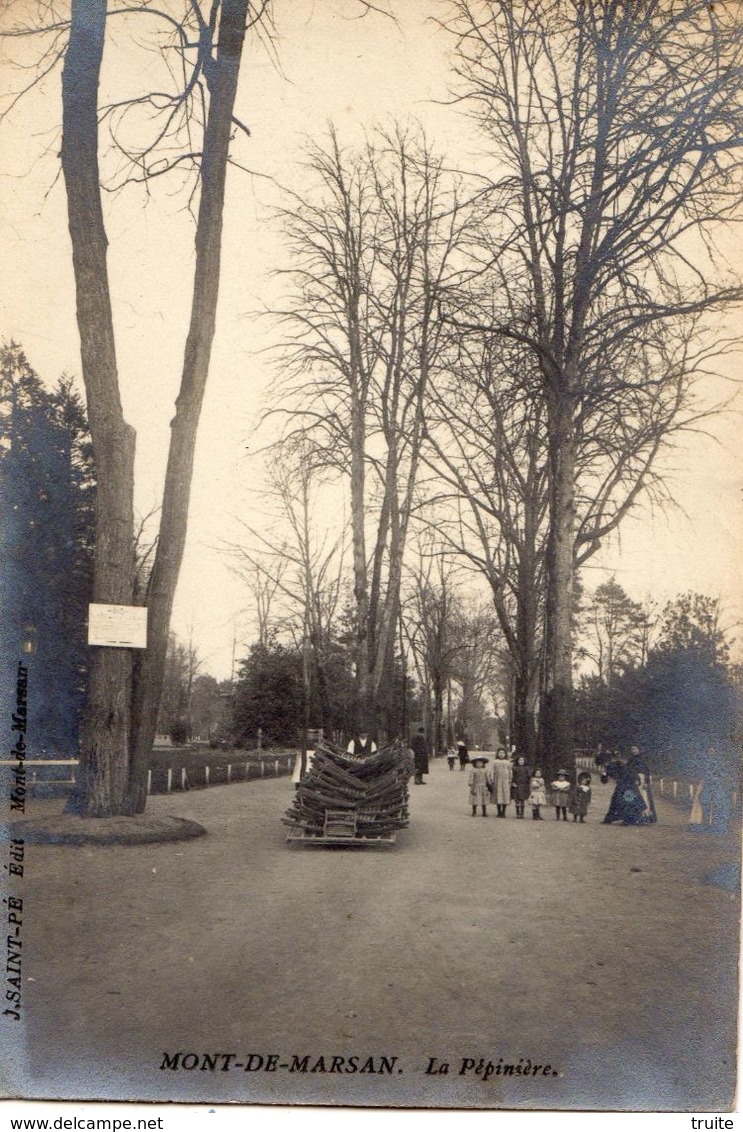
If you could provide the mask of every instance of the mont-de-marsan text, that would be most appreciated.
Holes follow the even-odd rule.
[[[11,731],[16,735],[14,745],[11,749],[10,758],[16,760],[16,765],[12,768],[13,782],[9,796],[10,810],[25,813],[26,783],[26,770],[25,763],[27,746],[26,742],[27,720],[28,669],[20,662],[17,669],[16,686],[16,703],[11,722]]]

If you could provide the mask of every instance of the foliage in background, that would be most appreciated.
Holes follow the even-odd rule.
[[[596,750],[600,742],[606,748],[617,747],[626,751],[631,744],[638,744],[649,754],[654,771],[666,769],[692,774],[703,751],[714,745],[720,757],[737,775],[740,764],[742,696],[735,668],[728,665],[729,645],[719,623],[719,602],[707,596],[687,592],[666,605],[659,620],[656,642],[649,649],[645,662],[628,666],[609,683],[598,676],[584,676],[576,690],[576,746]]]
[[[3,629],[3,666],[6,687],[11,683],[7,674],[21,658],[29,669],[30,733],[34,754],[44,749],[58,756],[76,757],[79,719],[87,688],[87,650],[86,629],[91,589],[94,530],[95,478],[85,410],[69,379],[62,377],[52,389],[47,388],[33,369],[20,346],[11,342],[0,347],[0,498],[3,510],[0,526],[0,552],[4,576],[0,594],[0,619]]]

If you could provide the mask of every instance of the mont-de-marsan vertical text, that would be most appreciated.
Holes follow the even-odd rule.
[[[12,715],[11,731],[16,739],[10,753],[11,759],[16,759],[16,764],[12,769],[13,782],[10,792],[10,812],[19,811],[25,813],[26,783],[26,768],[25,764],[27,747],[26,737],[27,722],[28,670],[20,661],[17,668],[15,709]]]

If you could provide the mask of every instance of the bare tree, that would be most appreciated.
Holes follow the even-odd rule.
[[[579,657],[591,660],[595,664],[599,680],[610,686],[625,668],[642,664],[646,653],[648,630],[648,616],[640,603],[633,601],[613,577],[598,586],[583,605],[579,619],[581,643],[576,653]]]
[[[430,486],[433,514],[427,517],[451,551],[480,571],[489,584],[500,633],[510,656],[513,698],[508,710],[513,741],[527,757],[535,755],[536,723],[542,668],[543,589],[548,505],[547,447],[542,403],[530,393],[524,370],[532,363],[524,347],[490,335],[459,333],[451,345],[449,365],[431,380],[426,409],[428,443],[424,459],[436,478]]]
[[[53,3],[38,3],[38,21],[12,24],[4,33],[9,36],[36,35],[45,45],[31,74],[35,82],[63,56],[61,165],[66,188],[84,381],[97,476],[97,500],[94,602],[132,605],[135,585],[133,496],[135,435],[123,414],[119,389],[99,167],[99,120],[104,117],[112,126],[111,139],[122,160],[122,180],[145,180],[187,165],[193,175],[192,200],[197,194],[193,296],[180,388],[173,420],[158,539],[148,586],[148,646],[132,660],[130,650],[100,647],[91,656],[89,697],[81,736],[82,773],[81,810],[91,816],[142,811],[146,798],[146,768],[155,731],[166,655],[171,610],[185,541],[195,439],[211,353],[219,285],[223,204],[232,133],[241,126],[233,114],[246,29],[266,19],[266,0],[255,6],[248,0],[214,0],[207,8],[196,1],[183,5],[183,18],[147,4],[126,2],[115,8],[105,0],[71,0],[70,14],[60,16]],[[163,56],[166,85],[103,107],[99,100],[101,69],[109,22],[113,18],[149,21],[155,44],[167,49]]]
[[[438,363],[443,334],[436,313],[440,294],[462,276],[461,248],[466,227],[456,189],[420,134],[399,130],[377,133],[361,153],[344,153],[333,130],[326,148],[312,147],[308,163],[315,187],[284,212],[285,231],[293,264],[289,270],[292,292],[286,309],[280,313],[287,335],[281,354],[282,377],[276,388],[283,399],[288,435],[300,435],[314,447],[315,461],[349,478],[354,597],[356,610],[356,664],[358,709],[363,715],[375,712],[395,646],[403,558],[415,496],[423,434],[423,401],[430,374]]]
[[[455,632],[460,644],[453,665],[452,677],[459,690],[459,703],[457,711],[457,726],[460,734],[472,741],[474,726],[484,718],[489,693],[498,682],[498,672],[501,656],[501,644],[497,622],[490,604],[471,597],[460,605]],[[481,735],[479,741],[483,741],[485,736]]]
[[[192,633],[186,645],[170,632],[169,637],[162,692],[158,716],[158,732],[178,737],[180,743],[191,740],[193,732],[192,701],[194,684],[203,663],[194,644]]]
[[[423,721],[432,743],[434,754],[438,754],[444,735],[444,720],[448,726],[451,722],[445,711],[445,694],[451,686],[457,655],[463,645],[457,632],[461,622],[459,616],[459,598],[451,567],[441,550],[428,550],[421,546],[414,567],[410,569],[401,604],[401,625],[405,640],[413,657],[423,701]]]
[[[318,530],[315,476],[311,452],[302,442],[285,443],[274,455],[269,469],[270,495],[276,506],[275,514],[268,516],[261,527],[243,523],[246,537],[240,544],[229,547],[228,553],[238,574],[247,579],[257,600],[259,623],[267,640],[272,630],[289,633],[302,650],[305,705],[305,732],[310,725],[313,708],[319,713],[319,724],[328,728],[331,720],[327,668],[344,589],[345,553],[345,531]]]
[[[571,721],[573,576],[579,556],[614,528],[646,485],[658,451],[687,402],[690,382],[704,374],[715,345],[705,341],[698,320],[740,300],[742,288],[726,279],[715,258],[714,236],[740,207],[741,78],[743,28],[733,7],[686,0],[670,6],[662,0],[526,0],[522,3],[455,0],[456,67],[463,97],[491,142],[501,172],[493,177],[491,264],[501,311],[480,320],[491,332],[526,345],[538,368],[548,436],[550,521],[547,549],[546,622],[546,678],[543,743],[552,758],[563,764],[572,757]],[[597,410],[603,414],[597,445],[607,445],[604,477],[597,476],[590,490],[589,518],[579,517],[580,493],[577,487],[590,420]],[[638,450],[610,444],[610,435],[624,414],[638,422],[649,409],[655,430]]]

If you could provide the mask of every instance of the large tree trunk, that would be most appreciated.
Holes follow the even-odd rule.
[[[200,202],[196,233],[196,258],[190,327],[185,352],[182,379],[173,421],[157,550],[148,592],[148,647],[136,662],[133,698],[133,746],[129,780],[129,805],[132,812],[141,812],[145,806],[147,765],[154,738],[163,676],[171,612],[185,544],[196,435],[208,372],[215,326],[220,275],[223,210],[232,119],[250,0],[222,0],[217,56],[209,78],[210,101],[202,154]]]
[[[529,678],[523,674],[521,666],[517,665],[514,673],[512,710],[513,714],[512,741],[517,750],[518,754],[523,754],[528,764],[533,765],[536,755],[536,715]]]
[[[103,221],[98,164],[98,88],[106,25],[106,0],[73,0],[69,41],[62,76],[63,110],[62,168],[66,187],[83,373],[97,479],[93,600],[100,603],[131,604],[133,589],[133,501],[135,433],[124,420],[120,398],[107,267],[107,240]],[[120,813],[124,804],[129,750],[131,652],[120,647],[95,647],[91,653],[88,700],[81,732],[81,784],[75,800],[76,808],[93,817]]]
[[[547,567],[545,645],[545,682],[542,708],[540,746],[544,766],[551,773],[561,767],[570,771],[574,764],[573,733],[572,644],[573,591],[575,544],[575,444],[571,396],[557,395],[550,407],[550,530],[547,548]]]
[[[353,572],[356,621],[355,663],[356,667],[355,682],[356,687],[355,726],[368,726],[368,716],[371,712],[369,631],[370,611],[367,572],[365,526],[365,438],[363,408],[354,405],[353,412],[351,442],[351,512]]]
[[[514,698],[513,707],[514,729],[513,740],[519,754],[523,754],[529,765],[533,765],[536,754],[536,708],[538,692],[537,610],[538,604],[536,590],[534,539],[533,529],[528,525],[518,565],[518,590],[516,616],[516,652],[514,670]]]

